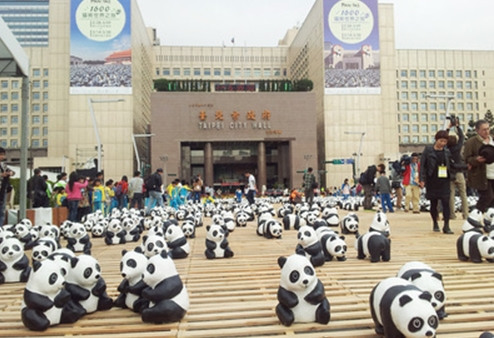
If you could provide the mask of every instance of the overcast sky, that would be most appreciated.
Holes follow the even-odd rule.
[[[157,28],[162,45],[232,46],[231,38],[236,46],[276,46],[289,28],[302,24],[316,0],[181,0],[137,0],[146,25]],[[383,0],[379,3],[394,3],[396,48],[403,49],[459,49],[494,50],[494,0]]]

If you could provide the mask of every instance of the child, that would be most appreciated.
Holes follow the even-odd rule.
[[[53,191],[54,193],[54,197],[55,207],[67,206],[67,203],[66,197],[67,195],[64,188],[61,186],[57,186],[59,187],[55,187]]]
[[[382,208],[384,213],[386,213],[388,208],[390,213],[394,212],[390,197],[391,191],[391,186],[389,178],[385,175],[385,168],[383,164],[379,164],[379,171],[380,175],[377,179],[376,188],[380,195]]]
[[[215,201],[214,199],[210,194],[210,192],[207,192],[203,202],[203,204],[212,203],[216,202]]]
[[[94,182],[92,198],[93,204],[93,212],[99,210],[104,211],[103,208],[103,204],[105,201],[105,193],[104,188],[101,184],[101,183],[100,179],[95,179]]]
[[[242,199],[242,190],[239,188],[237,188],[235,194],[237,203],[241,203]]]
[[[113,180],[109,179],[105,184],[104,191],[105,200],[104,207],[104,214],[106,217],[109,213],[111,208],[111,204],[115,193],[113,189]]]

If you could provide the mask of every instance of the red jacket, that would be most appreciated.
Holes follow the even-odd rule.
[[[410,185],[411,168],[411,164],[409,164],[405,166],[405,170],[403,174],[403,181],[402,181],[404,186],[409,185]],[[421,163],[417,162],[417,177],[420,170],[420,164]]]

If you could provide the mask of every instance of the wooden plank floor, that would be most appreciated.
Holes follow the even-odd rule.
[[[127,310],[115,308],[104,312],[97,312],[86,316],[73,325],[58,325],[40,333],[30,331],[24,328],[20,318],[23,287],[21,283],[0,285],[0,337],[46,336],[76,336],[99,337],[103,335],[119,337],[147,337],[166,336],[189,337],[220,337],[298,335],[306,337],[376,337],[369,309],[368,299],[372,287],[382,279],[395,275],[403,263],[413,260],[420,260],[430,265],[443,275],[447,296],[446,310],[450,315],[440,322],[437,337],[478,337],[485,330],[494,331],[494,265],[486,262],[479,264],[457,261],[455,244],[461,230],[462,220],[451,221],[455,235],[445,235],[431,232],[430,216],[425,213],[418,215],[401,213],[389,214],[392,243],[392,254],[390,262],[371,263],[367,260],[357,260],[353,237],[346,237],[349,249],[347,262],[329,262],[315,270],[323,283],[331,306],[331,321],[326,326],[314,323],[297,324],[287,327],[280,324],[274,311],[280,274],[276,258],[294,253],[296,242],[296,231],[286,231],[280,240],[268,240],[256,235],[254,222],[250,223],[246,228],[237,228],[229,237],[230,245],[236,256],[230,259],[207,260],[204,255],[205,226],[197,229],[197,238],[189,240],[192,252],[188,258],[176,261],[177,268],[188,289],[190,300],[190,309],[180,323],[157,325],[143,323],[139,315]],[[119,269],[120,252],[123,248],[132,249],[137,244],[106,246],[101,239],[93,239],[93,255],[100,261],[103,276],[107,283],[109,295],[115,299],[118,293],[116,289],[121,280]],[[375,213],[359,211],[361,233],[366,231]],[[348,212],[340,210],[340,218]],[[205,218],[205,224],[209,224],[210,219]]]

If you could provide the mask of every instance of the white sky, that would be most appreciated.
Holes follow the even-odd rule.
[[[157,28],[162,45],[232,46],[231,39],[235,38],[235,46],[276,46],[289,28],[302,24],[316,0],[142,0],[137,0],[145,25]],[[378,0],[383,3],[394,3],[396,48],[401,49],[457,49],[494,50],[494,0]]]

